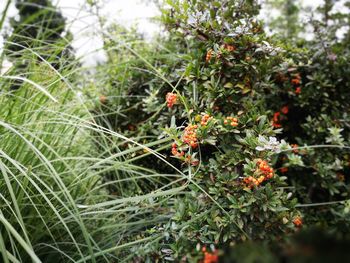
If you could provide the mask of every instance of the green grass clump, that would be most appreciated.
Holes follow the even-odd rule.
[[[110,170],[128,174],[129,180],[134,182],[146,178],[152,179],[161,176],[135,165],[125,159],[124,155],[143,150],[146,146],[136,145],[129,139],[94,123],[88,109],[92,102],[84,101],[79,95],[76,85],[67,79],[71,72],[58,72],[46,61],[41,63],[35,62],[29,65],[25,76],[5,75],[1,76],[2,92],[0,96],[0,169],[1,173],[0,180],[0,245],[3,262],[122,262],[125,255],[123,249],[142,242],[137,234],[142,232],[151,224],[164,220],[164,216],[150,214],[150,207],[154,208],[159,204],[155,201],[151,204],[149,200],[156,196],[166,195],[168,192],[141,192],[136,196],[111,195],[105,190],[106,186],[100,174]],[[111,137],[117,145],[129,141],[130,148],[108,157]],[[105,150],[103,154],[94,152],[96,137],[105,139],[99,141],[99,147]],[[128,179],[107,182],[121,187]],[[14,80],[22,84],[18,90],[11,90]],[[157,238],[149,236],[146,240]]]

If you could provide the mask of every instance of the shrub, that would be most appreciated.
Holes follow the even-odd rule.
[[[346,198],[349,191],[347,176],[347,119],[348,65],[347,60],[348,50],[342,43],[304,42],[304,47],[294,47],[292,43],[285,43],[266,36],[261,23],[255,17],[258,12],[258,6],[255,1],[168,1],[162,12],[162,22],[170,34],[160,41],[174,53],[182,55],[175,62],[172,58],[156,59],[152,55],[154,46],[142,46],[142,55],[138,46],[124,44],[145,68],[136,73],[131,71],[127,92],[113,76],[108,96],[139,94],[146,98],[132,100],[133,110],[126,113],[125,122],[134,126],[128,134],[145,143],[164,136],[171,138],[172,142],[156,149],[182,172],[182,181],[174,181],[174,187],[182,186],[183,190],[168,204],[172,218],[167,225],[155,227],[155,231],[163,233],[165,237],[159,245],[144,247],[139,251],[154,251],[161,260],[174,259],[195,262],[206,257],[215,257],[215,250],[247,240],[284,240],[291,233],[297,231],[304,225],[322,225],[338,233],[345,232],[348,227]],[[150,154],[144,159],[142,154],[137,161],[151,169],[164,173],[174,173],[174,167],[160,165]],[[118,119],[112,127],[123,131],[124,122]],[[150,187],[161,187],[164,181],[154,182]],[[169,49],[161,49],[158,54],[168,54]],[[140,187],[149,187],[149,182],[143,182]],[[113,37],[112,46],[120,43]],[[127,99],[121,105],[129,105]],[[113,100],[108,106],[113,108]]]

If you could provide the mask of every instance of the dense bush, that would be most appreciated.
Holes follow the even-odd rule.
[[[340,234],[348,232],[348,158],[346,144],[348,140],[348,90],[349,86],[348,47],[344,42],[327,43],[328,36],[317,36],[313,42],[298,42],[299,48],[292,42],[281,42],[265,35],[262,24],[255,18],[259,9],[255,1],[169,1],[163,10],[162,21],[170,36],[162,38],[163,48],[153,57],[153,46],[146,50],[136,45],[126,45],[138,62],[128,66],[137,68],[148,67],[128,75],[128,85],[125,89],[117,74],[110,78],[108,97],[123,94],[126,98],[135,94],[143,97],[121,102],[132,107],[121,121],[118,117],[112,128],[126,132],[145,143],[164,136],[171,139],[173,144],[155,149],[184,173],[182,180],[174,183],[174,187],[180,186],[184,189],[168,207],[173,215],[169,223],[154,230],[165,234],[164,241],[153,248],[162,260],[173,258],[185,261],[197,261],[204,257],[215,259],[215,250],[246,240],[282,240],[303,226],[319,225]],[[173,173],[174,169],[160,164],[160,160],[146,154],[138,159],[139,164],[163,173]],[[110,44],[117,45],[123,41],[110,37]],[[181,56],[162,57],[172,52]],[[111,100],[106,103],[116,111]],[[161,180],[156,186],[160,186],[168,181]],[[148,182],[143,182],[140,187],[150,186]],[[123,68],[116,66],[117,72],[121,73]],[[109,63],[116,63],[113,58]]]

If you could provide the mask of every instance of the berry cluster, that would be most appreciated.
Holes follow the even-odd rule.
[[[271,179],[274,175],[274,171],[272,167],[270,167],[266,161],[259,159],[257,162],[259,172],[263,174],[267,179]]]
[[[296,74],[292,80],[291,79],[291,83],[295,86],[296,86],[300,85],[301,81],[301,79],[300,74]]]
[[[239,126],[238,125],[238,119],[233,117],[226,117],[224,121],[224,124],[227,125],[229,124],[230,125],[233,127]]]
[[[300,228],[302,225],[303,224],[302,219],[300,216],[298,216],[293,219],[293,223],[295,226],[296,227]]]
[[[232,52],[236,50],[236,47],[232,45],[226,44],[224,44],[223,47],[225,49],[229,52]]]
[[[201,124],[202,126],[206,126],[207,125],[209,121],[213,119],[213,117],[208,114],[204,114],[201,119]]]
[[[179,158],[184,156],[185,152],[184,154],[184,151],[181,150],[180,152],[177,147],[178,147],[176,143],[173,143],[172,146],[172,153],[175,157],[179,157]]]
[[[184,150],[179,150],[177,144],[174,142],[172,145],[172,152],[173,156],[174,156],[184,161],[185,163],[190,164],[193,166],[197,166],[199,164],[199,160],[195,158],[193,158],[191,154],[187,153],[186,155]]]
[[[295,94],[297,94],[297,95],[301,93],[301,87],[299,86],[301,83],[301,77],[299,73],[298,73],[294,75],[292,80],[291,81],[292,85],[295,86]]]
[[[282,127],[281,122],[281,120],[288,118],[286,116],[289,112],[289,108],[286,104],[286,106],[283,106],[280,111],[275,112],[273,116],[272,123],[273,127],[277,128],[281,128]],[[283,115],[280,114],[282,113]]]
[[[236,50],[236,47],[232,45],[228,44],[224,43],[226,44],[221,45],[221,48],[229,52],[232,52]],[[214,53],[213,49],[209,49],[206,54],[205,60],[207,64],[208,63],[211,61],[211,60],[214,54]],[[223,53],[220,51],[219,50],[216,54],[216,59],[221,59],[223,57]]]
[[[204,258],[202,262],[203,263],[218,263],[219,261],[218,251],[216,250],[215,250],[212,252],[208,252],[205,246],[204,248],[203,246],[202,251],[204,254]]]
[[[261,176],[257,179],[252,176],[251,176],[244,178],[244,182],[249,188],[253,188],[255,185],[256,187],[259,186],[265,179],[265,177],[263,176]]]
[[[184,131],[183,138],[182,137],[183,142],[187,144],[194,149],[195,148],[197,148],[198,144],[197,131],[198,125],[188,125],[185,129]]]
[[[277,128],[281,128],[282,126],[280,123],[280,112],[275,112],[273,116],[273,118],[272,123],[273,127]]]
[[[175,141],[172,145],[172,155],[193,166],[197,166],[199,164],[199,160],[197,159],[188,152],[187,152],[189,149],[188,145],[189,146],[193,149],[197,148],[199,143],[198,140],[197,133],[198,125],[193,125],[189,124],[184,130],[182,137],[182,141],[179,146]]]
[[[213,55],[213,50],[211,49],[207,52],[206,57],[206,63],[208,63],[211,59]]]
[[[166,98],[167,106],[168,108],[172,108],[174,105],[175,104],[177,103],[177,94],[169,92],[169,93],[166,94]]]
[[[273,168],[270,167],[266,161],[259,159],[258,158],[257,164],[258,168],[257,166],[256,174],[261,175],[256,179],[255,177],[251,176],[244,178],[244,183],[250,188],[256,187],[268,179],[270,179],[274,176],[274,172]]]

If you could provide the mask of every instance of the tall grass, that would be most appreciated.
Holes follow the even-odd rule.
[[[151,170],[137,165],[133,162],[152,153],[167,165],[171,165],[157,152],[170,142],[166,139],[156,140],[146,145],[117,133],[112,129],[101,126],[95,122],[90,110],[96,102],[94,94],[90,100],[80,95],[83,76],[80,63],[77,59],[65,61],[58,70],[53,66],[57,61],[57,55],[65,45],[59,43],[56,48],[52,43],[49,51],[42,48],[44,40],[38,38],[37,47],[22,48],[21,54],[13,54],[19,59],[27,61],[26,68],[18,71],[16,62],[11,70],[0,77],[0,243],[0,249],[3,262],[129,262],[134,255],[130,251],[139,246],[149,246],[160,237],[156,235],[147,234],[147,229],[168,220],[169,213],[153,213],[161,210],[163,202],[171,203],[172,196],[182,192],[185,186],[175,187],[170,181],[186,178],[186,175],[174,169],[174,174],[158,174]],[[154,187],[144,188],[139,186],[145,181],[158,185],[162,178],[167,178],[169,183],[158,189]],[[108,181],[104,181],[102,175],[110,172],[119,175]],[[138,195],[126,191],[125,184],[136,186]],[[113,193],[107,190],[111,184],[117,191]],[[126,143],[130,146],[122,151],[120,146]],[[13,89],[13,84],[20,84],[18,89]],[[9,40],[7,44],[20,45]],[[54,49],[53,56],[47,54]]]
[[[28,74],[20,88],[10,92],[11,80],[5,76],[1,76],[3,90],[1,94],[0,125],[1,134],[0,139],[0,193],[1,205],[0,222],[0,245],[4,262],[70,262],[122,262],[123,249],[156,237],[152,237],[144,239],[139,236],[147,227],[166,220],[166,216],[151,214],[162,200],[156,198],[177,193],[182,188],[166,188],[157,191],[141,192],[137,196],[123,195],[122,185],[126,182],[137,184],[143,180],[158,180],[157,178],[177,175],[159,175],[149,170],[135,165],[124,157],[147,149],[152,154],[156,154],[149,147],[164,143],[165,140],[148,145],[142,145],[108,129],[99,126],[93,122],[87,106],[77,99],[73,84],[68,85],[61,79],[62,75],[44,63],[33,63],[28,69]],[[112,148],[111,141],[117,145],[128,142],[132,145],[129,149],[112,154],[106,158],[106,154],[98,154],[92,151],[95,146],[94,139],[97,136],[106,140],[99,140],[100,147],[104,147],[106,153]],[[125,174],[122,178],[103,183],[101,175],[108,171],[112,171]],[[106,186],[111,184],[120,189],[118,195],[110,195],[106,190]]]

